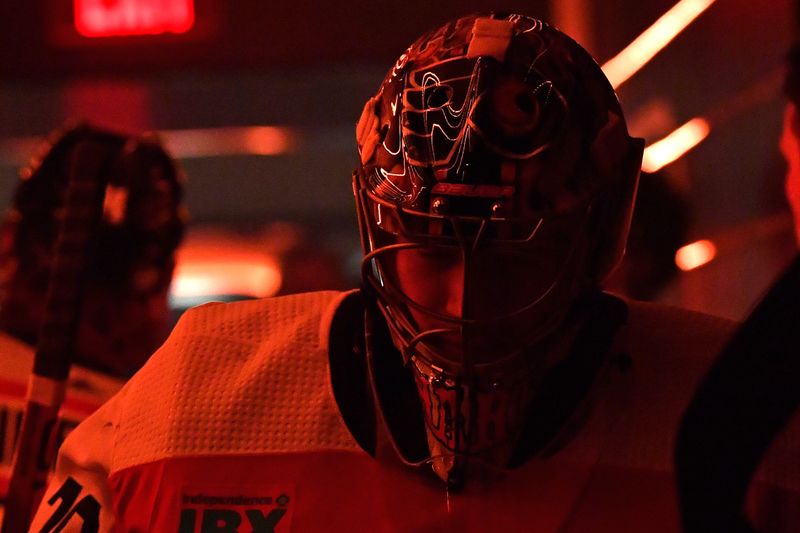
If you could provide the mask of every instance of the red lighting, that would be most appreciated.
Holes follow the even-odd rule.
[[[187,33],[193,26],[195,21],[194,0],[73,0],[75,27],[79,34],[85,37],[101,37],[162,34],[167,33]]]
[[[714,243],[708,240],[700,240],[693,243],[685,245],[678,250],[675,255],[675,263],[681,270],[686,271],[693,270],[710,262],[717,256],[717,249]]]

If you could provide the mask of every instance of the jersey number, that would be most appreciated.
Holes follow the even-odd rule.
[[[62,531],[73,516],[78,515],[82,520],[81,533],[97,533],[99,529],[99,522],[100,504],[93,496],[88,495],[77,501],[83,487],[70,476],[64,483],[54,495],[46,502],[51,506],[60,500],[58,506],[40,531],[40,533],[53,533]]]

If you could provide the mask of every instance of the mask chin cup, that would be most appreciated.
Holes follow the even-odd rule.
[[[405,365],[402,357],[393,344],[387,327],[381,316],[374,316],[368,310],[365,316],[367,365],[374,396],[379,414],[383,421],[391,444],[402,461],[410,465],[421,465],[430,459],[422,407],[412,376]]]

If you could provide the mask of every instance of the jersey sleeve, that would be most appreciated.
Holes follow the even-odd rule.
[[[115,520],[111,494],[108,482],[118,417],[124,390],[83,421],[67,438],[59,451],[56,468],[29,530],[43,533],[56,532],[113,532]]]

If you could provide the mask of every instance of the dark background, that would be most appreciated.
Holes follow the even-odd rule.
[[[315,246],[337,254],[351,278],[358,251],[349,181],[355,158],[353,131],[364,101],[373,93],[392,62],[417,35],[458,15],[497,8],[529,14],[578,31],[575,35],[603,64],[675,3],[667,0],[607,0],[603,2],[572,0],[483,2],[409,0],[405,2],[197,0],[195,29],[184,35],[87,39],[73,30],[69,0],[34,0],[0,3],[0,203],[5,204],[16,180],[16,169],[27,160],[31,138],[42,136],[68,119],[87,118],[120,128],[165,130],[260,125],[287,126],[299,133],[296,150],[279,156],[228,156],[187,158],[182,162],[190,177],[188,198],[194,224],[226,227],[244,233],[280,220],[304,226]],[[777,147],[783,103],[779,83],[784,56],[792,39],[792,3],[788,0],[769,1],[720,0],[618,91],[633,133],[653,142],[693,116],[712,115],[712,132],[706,141],[667,169],[673,182],[689,197],[692,219],[689,238],[713,238],[723,243],[712,265],[686,275],[666,294],[665,300],[739,317],[785,262],[792,246],[783,196],[783,165]]]

